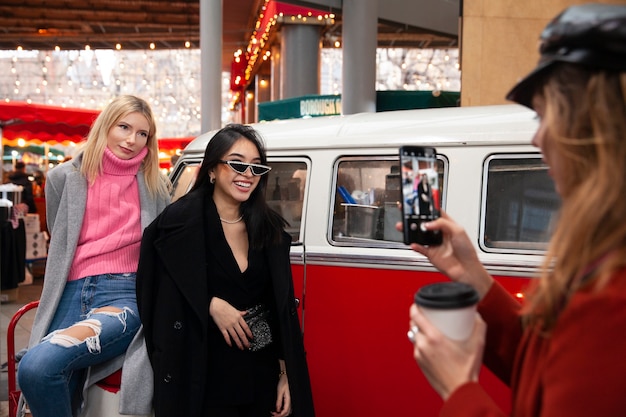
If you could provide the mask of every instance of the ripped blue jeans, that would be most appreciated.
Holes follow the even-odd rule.
[[[87,367],[105,362],[118,356],[125,352],[140,326],[140,320],[138,315],[135,288],[135,273],[125,274],[106,274],[88,277],[68,282],[49,328],[49,334],[37,345],[29,349],[19,362],[18,371],[19,385],[32,413],[33,417],[71,417],[80,406],[82,386]],[[67,331],[87,333],[87,337],[75,337],[63,333]]]

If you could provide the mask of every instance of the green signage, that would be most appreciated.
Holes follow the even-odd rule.
[[[268,121],[282,119],[328,116],[341,114],[341,95],[309,95],[299,97],[262,103],[258,104],[258,121]],[[376,96],[376,106],[377,112],[399,110],[441,107],[454,107],[459,105],[460,93],[440,91],[377,91]]]

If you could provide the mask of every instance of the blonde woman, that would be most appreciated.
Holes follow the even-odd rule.
[[[142,99],[132,96],[120,96],[112,101],[95,120],[82,152],[70,161],[59,165],[48,173],[45,191],[48,227],[51,238],[43,288],[29,343],[29,349],[19,364],[18,379],[23,395],[34,417],[72,417],[78,414],[83,405],[83,393],[87,387],[123,367],[121,388],[120,413],[149,414],[152,397],[146,378],[151,378],[150,367],[141,334],[135,291],[135,282],[142,231],[169,203],[169,188],[167,179],[160,174],[158,163],[158,147],[155,121],[149,105]]]
[[[429,224],[427,228],[441,230],[445,236],[443,245],[429,248],[413,245],[413,249],[427,256],[435,266],[453,280],[468,283],[478,290],[481,300],[473,334],[468,341],[454,342],[445,338],[413,305],[410,310],[410,324],[414,337],[414,357],[431,384],[445,401],[440,415],[505,416],[479,384],[478,376],[484,353],[484,363],[512,388],[512,415],[519,417],[612,417],[625,414],[626,406],[626,332],[626,146],[626,6],[590,4],[570,7],[552,21],[542,33],[540,65],[509,92],[508,98],[535,110],[541,123],[531,143],[540,149],[562,200],[562,207],[556,230],[551,240],[541,275],[523,305],[514,299],[491,277],[478,260],[472,244],[462,228],[446,216]]]

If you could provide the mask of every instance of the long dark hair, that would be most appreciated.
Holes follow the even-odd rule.
[[[268,206],[265,200],[265,194],[268,179],[267,175],[262,175],[256,188],[251,194],[248,200],[242,203],[240,209],[244,219],[248,233],[251,248],[260,249],[280,242],[283,230],[287,223],[279,214]],[[199,189],[205,189],[212,197],[214,190],[214,186],[209,179],[209,172],[217,166],[223,157],[239,139],[245,139],[254,144],[258,151],[263,165],[267,165],[267,158],[264,143],[259,133],[250,126],[238,124],[229,124],[217,132],[210,140],[206,148],[203,161],[198,171],[196,180],[190,192]]]

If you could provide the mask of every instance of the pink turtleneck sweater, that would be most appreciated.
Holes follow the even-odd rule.
[[[123,160],[115,156],[107,147],[103,156],[103,170],[92,185],[88,187],[86,209],[77,247],[68,278],[69,281],[100,274],[137,272],[140,246],[142,234],[139,192],[136,176],[142,162],[148,151],[145,147],[137,156],[129,160]]]

